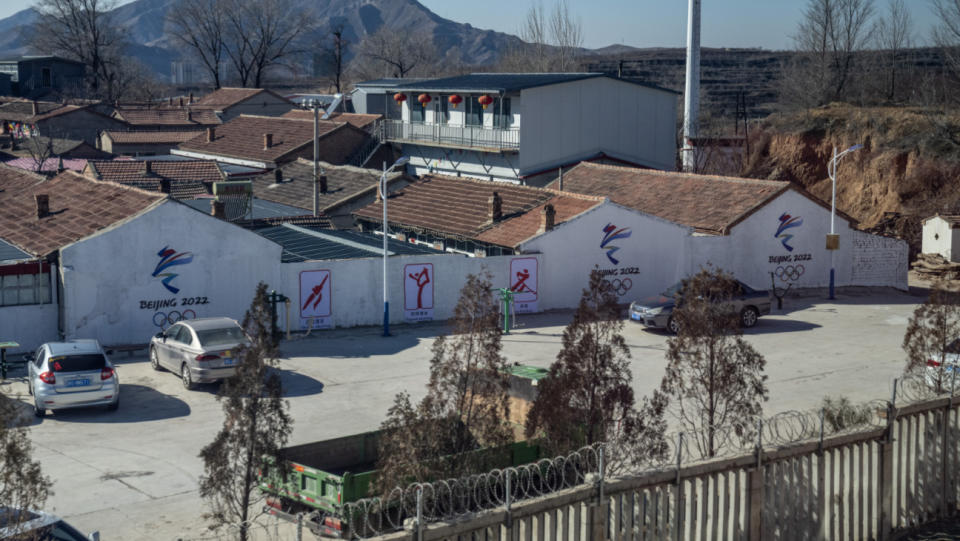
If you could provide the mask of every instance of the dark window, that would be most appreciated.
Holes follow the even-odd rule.
[[[410,104],[410,116],[411,122],[424,122],[424,106],[418,102]]]
[[[106,366],[106,358],[101,354],[81,354],[51,357],[48,362],[49,367],[55,372],[75,372],[99,370]]]
[[[440,100],[438,104],[439,113],[437,122],[443,124],[448,124],[450,119],[448,96],[440,96]]]
[[[51,87],[51,72],[50,68],[42,68],[41,74],[42,84],[43,88],[47,88]]]
[[[245,340],[243,332],[240,327],[227,327],[229,328],[197,330],[198,340],[202,346],[210,346],[231,345],[236,344]]]
[[[180,326],[178,331],[174,339],[179,342],[185,344],[190,345],[193,341],[191,333],[189,329],[184,326]]]
[[[483,126],[483,115],[484,111],[481,104],[477,100],[480,96],[472,96],[470,99],[466,100],[466,125],[471,126]]]
[[[502,103],[497,103],[498,109],[496,112],[500,119],[498,125],[503,129],[511,128],[513,119],[511,112],[511,98],[502,98]],[[499,106],[502,106],[502,112]]]

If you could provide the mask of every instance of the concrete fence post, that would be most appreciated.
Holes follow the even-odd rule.
[[[940,456],[942,467],[941,477],[942,481],[941,493],[942,495],[939,513],[940,518],[946,517],[953,502],[950,489],[951,482],[950,459],[952,455],[950,451],[950,418],[953,407],[953,399],[956,386],[956,379],[957,371],[955,368],[952,372],[950,392],[947,406],[944,411],[942,418],[941,447],[941,454]]]
[[[762,419],[758,419],[757,426],[756,463],[755,467],[747,472],[749,492],[748,498],[749,520],[749,541],[758,541],[762,540],[763,525],[764,485],[764,473],[762,459],[763,452],[762,437],[763,423]]]
[[[675,541],[683,541],[682,534],[682,529],[684,518],[683,503],[684,499],[683,488],[683,481],[681,475],[682,457],[682,453],[684,441],[684,433],[680,432],[678,435],[676,464],[676,488],[674,508],[676,513],[675,520]]]
[[[893,515],[895,511],[893,504],[893,485],[895,481],[893,477],[894,432],[896,417],[896,393],[898,380],[894,378],[894,382],[891,400],[887,408],[887,432],[880,446],[880,466],[879,479],[880,491],[879,534],[882,541],[890,539],[893,527]]]
[[[590,541],[606,541],[606,534],[605,532],[608,519],[606,511],[607,506],[599,503],[593,503],[588,505],[587,509],[589,518],[588,527],[589,525],[588,533]]]

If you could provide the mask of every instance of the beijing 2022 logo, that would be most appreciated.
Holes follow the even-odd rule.
[[[619,250],[619,247],[609,244],[615,240],[629,238],[632,232],[630,228],[622,228],[618,229],[615,225],[608,223],[603,229],[604,235],[601,242],[600,247],[606,250],[606,257],[615,265],[619,264],[619,260],[612,256],[614,253]]]
[[[779,225],[774,236],[776,238],[780,239],[781,243],[788,251],[792,252],[794,249],[788,242],[795,236],[786,232],[789,229],[798,227],[803,224],[802,218],[797,216],[791,217],[788,213],[783,213],[779,218]]]
[[[171,267],[188,264],[192,262],[193,256],[191,252],[184,252],[178,253],[174,250],[169,248],[168,245],[156,253],[161,259],[152,274],[153,277],[162,277],[162,283],[165,288],[173,294],[177,294],[180,290],[179,288],[174,286],[172,282],[179,274],[167,271]]]

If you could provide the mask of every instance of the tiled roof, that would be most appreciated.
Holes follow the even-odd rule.
[[[925,223],[933,218],[938,217],[951,225],[951,228],[956,228],[960,227],[960,215],[952,215],[938,214],[923,221]]]
[[[28,171],[37,171],[37,161],[32,158],[21,157],[3,162],[7,166],[14,167]],[[89,160],[81,159],[63,158],[63,165],[64,169],[71,170],[79,172],[83,170]],[[60,161],[58,157],[50,157],[45,160],[41,168],[41,172],[55,172],[59,169]]]
[[[104,161],[100,160],[90,160],[86,171],[88,175],[101,180],[133,186],[150,191],[160,191],[162,178],[170,179],[171,195],[176,199],[189,198],[210,193],[212,183],[225,180],[216,162],[201,160],[180,161],[128,160]],[[145,167],[149,161],[152,173],[147,176]]]
[[[27,173],[10,174],[11,169],[3,167],[0,173],[0,205],[4,210],[0,215],[0,238],[36,256],[44,256],[62,247],[137,214],[164,200],[166,196],[112,183],[94,180],[73,172],[65,172],[47,181],[41,181],[34,175]],[[37,217],[35,197],[38,193],[49,195],[50,214],[42,218]]]
[[[33,102],[29,101],[18,101],[16,102],[11,102],[0,105],[0,120],[19,122],[29,122],[33,123],[64,114],[74,112],[85,108],[84,106],[72,105],[68,105],[52,102],[36,102],[38,114],[34,115],[33,110]]]
[[[223,110],[246,100],[263,92],[269,93],[280,99],[286,99],[266,89],[224,87],[204,96],[192,104],[195,107],[216,110]]]
[[[603,199],[570,195],[560,195],[554,191],[522,186],[431,175],[391,194],[388,205],[389,221],[414,229],[428,231],[445,236],[462,237],[504,246],[513,247],[536,234],[539,227],[540,211],[547,202],[555,205],[557,224],[601,203]],[[359,218],[375,222],[381,222],[382,204],[378,201],[353,212]],[[491,222],[489,200],[495,191],[502,199],[502,219],[496,223]]]
[[[614,202],[704,232],[715,234],[726,234],[730,228],[774,197],[791,188],[789,182],[690,174],[596,164],[584,162],[563,174],[563,190],[577,193],[609,197]],[[548,184],[548,188],[558,188],[558,180]]]
[[[313,122],[288,118],[242,115],[216,128],[213,142],[206,142],[206,132],[179,145],[180,149],[206,154],[252,160],[271,162],[281,159],[287,154],[312,143],[313,137]],[[342,129],[348,124],[340,122],[320,121],[319,126],[319,135],[323,146],[323,139],[336,130]],[[272,143],[270,148],[264,148],[264,134],[272,134]]]
[[[275,171],[252,177],[254,193],[257,198],[311,210],[313,203],[313,162],[300,159],[280,167],[284,181],[277,185]],[[325,210],[344,201],[375,190],[381,172],[349,166],[336,166],[323,162],[319,164],[327,178],[327,192],[319,194],[319,210]],[[391,180],[399,177],[401,173],[395,173],[390,176]]]
[[[205,110],[191,111],[187,109],[126,109],[122,108],[116,111],[116,116],[134,126],[145,125],[192,126],[220,125],[222,120],[211,110]]]
[[[328,120],[342,122],[346,122],[358,128],[365,129],[383,116],[376,114],[344,113],[336,112],[331,114]],[[280,116],[287,118],[291,118],[307,120],[313,121],[313,110],[293,109]],[[322,117],[323,112],[319,113]]]
[[[189,131],[106,131],[107,136],[116,144],[172,144],[184,142],[196,137],[203,132],[196,130]]]

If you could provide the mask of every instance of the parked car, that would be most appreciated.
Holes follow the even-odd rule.
[[[29,511],[6,507],[0,507],[0,539],[32,541],[99,541],[99,532],[94,532],[86,536],[66,522],[56,516],[40,511]]]
[[[682,298],[683,281],[668,288],[658,296],[650,297],[631,303],[629,313],[631,320],[652,328],[663,328],[674,334],[678,333],[679,327],[672,315],[678,298]],[[737,290],[732,297],[730,309],[739,314],[741,325],[746,328],[750,328],[756,325],[760,315],[768,315],[771,310],[771,301],[769,292],[765,290],[755,290],[737,280]]]
[[[103,349],[96,340],[86,339],[63,342],[51,342],[41,345],[35,353],[29,353],[24,356],[28,369],[28,391],[34,398],[35,416],[43,417],[46,411],[80,407],[105,405],[110,410],[116,410],[119,405],[119,380],[115,368],[107,358]]]
[[[166,369],[179,374],[186,389],[193,389],[195,384],[213,382],[231,377],[236,371],[238,349],[249,345],[249,341],[240,325],[234,319],[223,318],[206,318],[181,321],[152,337],[149,348],[151,366],[156,370]]]

